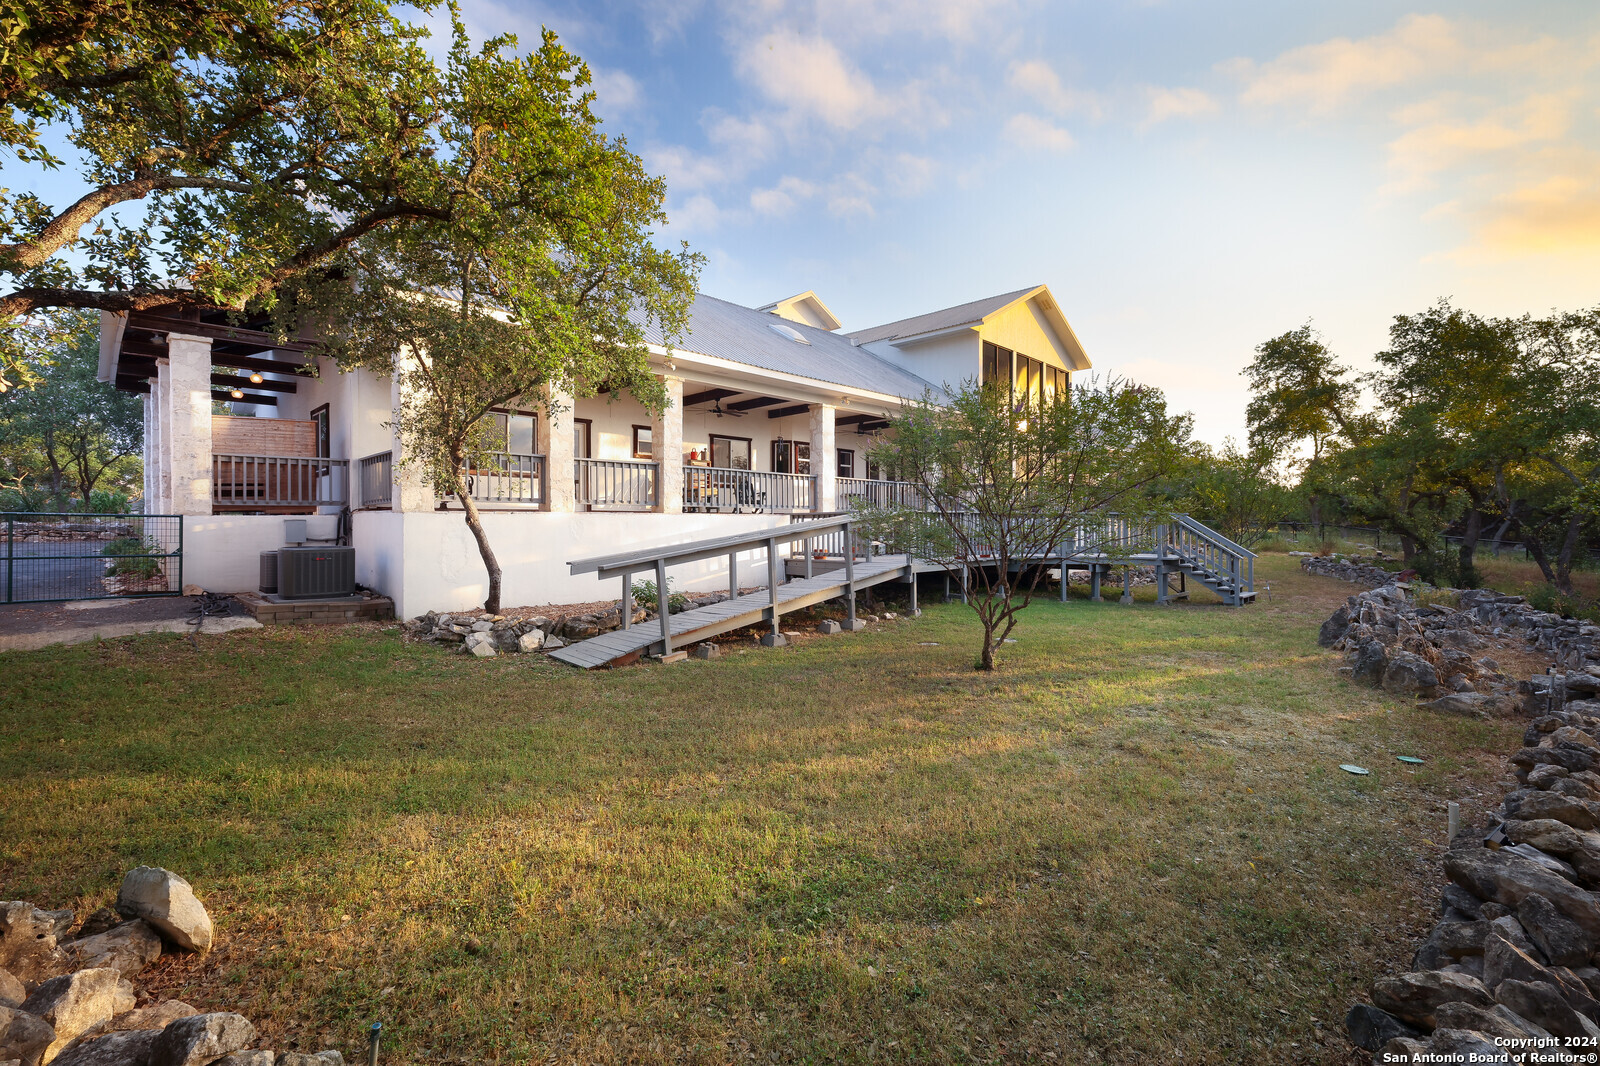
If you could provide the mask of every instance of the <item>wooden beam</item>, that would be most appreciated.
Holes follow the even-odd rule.
[[[253,389],[281,393],[293,393],[297,391],[297,385],[293,382],[284,382],[264,380],[259,382],[251,382],[247,376],[237,376],[226,374],[212,373],[210,377],[210,384],[227,388]]]
[[[234,403],[246,403],[269,406],[277,406],[278,398],[274,396],[246,393],[241,397],[235,399],[229,391],[213,390],[211,394],[213,400]]]
[[[684,396],[682,403],[685,408],[701,403],[718,400],[738,394],[739,390],[723,388],[714,388]]]
[[[846,415],[835,416],[835,425],[848,425],[879,421],[883,421],[882,416],[871,415],[867,414],[850,414]]]
[[[129,315],[129,328],[198,336],[251,345],[264,350],[307,351],[312,345],[305,342],[279,341],[266,332],[223,324],[186,320],[180,318],[139,313]]]
[[[115,387],[122,391],[140,394],[148,394],[151,390],[151,386],[147,380],[135,378],[126,378],[119,375],[115,383]]]
[[[750,399],[738,401],[725,405],[727,410],[743,411],[776,405],[787,402],[781,399],[765,397],[758,397]]]
[[[799,404],[786,407],[778,408],[768,411],[768,415],[769,419],[777,419],[808,412],[811,406],[807,404]]]

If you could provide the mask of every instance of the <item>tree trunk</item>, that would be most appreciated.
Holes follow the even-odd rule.
[[[1535,561],[1546,581],[1553,586],[1556,584],[1556,575],[1542,544],[1536,535],[1526,530],[1522,530],[1522,542],[1530,557]]]
[[[1417,543],[1412,537],[1407,534],[1401,533],[1400,538],[1403,560],[1408,566],[1412,561],[1416,553],[1417,547]]]
[[[1458,580],[1466,587],[1477,587],[1480,583],[1475,568],[1475,551],[1482,532],[1483,522],[1483,515],[1479,507],[1473,506],[1468,509],[1461,543],[1458,554]]]
[[[490,614],[498,614],[500,610],[502,572],[482,524],[481,517],[475,502],[472,498],[460,455],[452,455],[456,471],[454,480],[457,495],[463,505],[466,522],[474,537],[489,578],[489,590],[484,605],[485,611]]]
[[[1569,519],[1567,530],[1555,566],[1555,584],[1558,590],[1568,596],[1576,595],[1571,576],[1574,556],[1581,537],[1583,522],[1581,517],[1575,515]]]

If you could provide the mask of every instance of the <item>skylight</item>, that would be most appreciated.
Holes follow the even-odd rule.
[[[780,335],[794,342],[809,345],[811,342],[798,331],[787,325],[779,323],[769,323],[769,328]]]

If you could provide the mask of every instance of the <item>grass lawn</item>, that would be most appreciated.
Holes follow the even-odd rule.
[[[381,1018],[393,1050],[383,1062],[1346,1062],[1342,1014],[1375,974],[1402,966],[1432,917],[1447,798],[1488,805],[1520,725],[1440,717],[1337,678],[1338,657],[1315,647],[1316,626],[1353,587],[1302,574],[1280,554],[1257,562],[1273,599],[1245,609],[1041,602],[1028,610],[996,677],[973,673],[978,626],[962,606],[930,605],[921,619],[705,661],[586,674],[531,656],[480,661],[401,641],[397,629],[267,629],[200,640],[152,636],[0,657],[0,896],[84,910],[109,902],[126,867],[157,863],[187,875],[217,920],[221,947],[205,959],[166,958],[149,982],[202,1008],[242,1010],[279,1046],[357,1048],[368,1023]],[[1340,772],[1343,761],[1373,769],[1364,779]]]

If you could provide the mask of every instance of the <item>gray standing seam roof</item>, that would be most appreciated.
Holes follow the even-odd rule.
[[[1040,286],[1030,287],[970,302],[850,333],[847,337],[859,344],[913,337],[975,323],[1032,292]]]
[[[698,293],[690,310],[687,334],[674,340],[673,348],[827,383],[904,398],[918,398],[931,389],[936,395],[942,391],[923,378],[858,346],[847,337]],[[781,324],[807,338],[809,345],[790,340],[769,327]],[[651,322],[646,331],[648,342],[665,345],[659,326]]]

